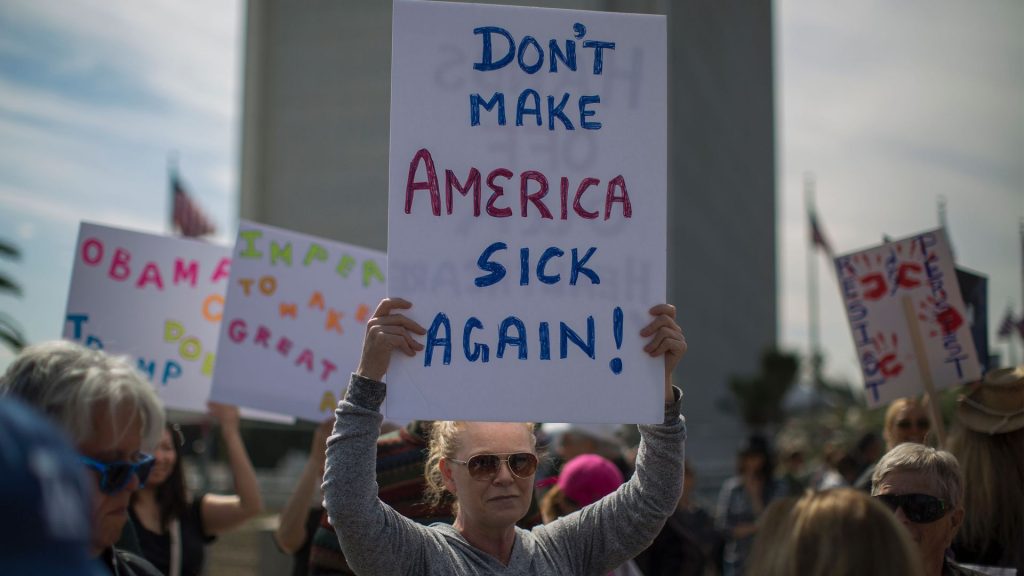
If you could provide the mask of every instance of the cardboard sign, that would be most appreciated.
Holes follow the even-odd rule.
[[[602,422],[661,422],[664,360],[647,357],[638,331],[651,320],[648,310],[665,299],[666,211],[666,19],[657,16],[397,0],[394,4],[389,202],[389,294],[414,302],[409,315],[426,328],[425,351],[410,359],[395,354],[388,375],[387,417],[396,418]]]
[[[865,381],[866,398],[870,407],[886,404],[897,398],[922,394],[929,379],[936,390],[980,379],[980,368],[945,231],[938,229],[862,251],[837,257],[835,263],[843,299]]]
[[[168,408],[196,412],[206,412],[216,354],[217,339],[230,267],[229,248],[188,239],[163,237],[82,222],[80,228],[73,267],[63,336],[86,346],[133,357],[140,371],[147,376]]]
[[[366,321],[385,294],[385,255],[380,252],[244,221],[240,225],[234,252],[211,398],[219,401],[283,413],[307,420],[320,421],[329,418],[358,363]]]

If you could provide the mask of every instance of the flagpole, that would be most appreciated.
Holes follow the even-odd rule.
[[[937,204],[938,220],[939,226],[946,231],[947,239],[949,239],[951,235],[947,221],[947,201],[945,196],[940,194],[937,198]],[[955,252],[951,238],[949,241],[950,254],[955,258]]]
[[[1021,290],[1020,315],[1017,321],[1019,326],[1024,323],[1024,216],[1020,220],[1019,232],[1020,236],[1021,254]],[[1015,330],[1021,339],[1021,349],[1024,350],[1024,330]],[[1016,366],[1017,364],[1015,349],[1012,348],[1012,334],[1010,344],[1012,350],[1014,350],[1014,356],[1012,366]]]
[[[177,177],[178,169],[178,152],[173,150],[168,153],[167,165],[168,175],[169,201],[170,199],[168,214],[169,234],[173,235],[175,226],[174,221],[174,209],[175,203],[174,199],[175,189],[175,181]]]
[[[818,275],[816,259],[817,251],[812,234],[808,234],[809,244],[807,251],[807,267],[808,319],[809,350],[814,390],[820,391],[822,385],[819,322],[819,310],[817,285]],[[815,187],[814,174],[809,172],[804,174],[804,188],[805,206],[807,213],[807,223],[811,222],[811,215],[815,213],[814,199]]]

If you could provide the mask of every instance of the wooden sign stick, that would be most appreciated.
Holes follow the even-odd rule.
[[[902,299],[902,306],[911,337],[917,363],[922,382],[925,388],[932,419],[938,439],[939,448],[943,448],[946,440],[945,430],[943,420],[929,367],[917,317],[914,311],[913,304],[910,296],[904,295]]]

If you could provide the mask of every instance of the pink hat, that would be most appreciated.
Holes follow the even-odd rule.
[[[596,454],[586,454],[575,457],[565,464],[557,480],[557,484],[566,496],[581,507],[589,505],[617,489],[624,481],[621,472],[612,462]]]

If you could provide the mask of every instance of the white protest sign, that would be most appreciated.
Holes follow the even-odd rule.
[[[835,263],[840,286],[865,382],[866,400],[871,407],[886,404],[897,398],[922,394],[927,378],[939,389],[980,379],[980,367],[954,269],[954,265],[945,231],[937,229],[862,251],[837,257]]]
[[[663,359],[646,356],[639,332],[651,319],[649,308],[665,300],[666,214],[666,26],[661,16],[398,0],[394,3],[389,198],[389,294],[414,302],[408,314],[426,328],[425,350],[412,359],[395,354],[389,370],[386,415],[390,418],[559,421],[566,422],[660,422],[663,417]]]
[[[138,367],[149,379],[168,408],[205,413],[215,359],[220,317],[224,304],[224,294],[230,271],[230,254],[228,248],[189,239],[164,237],[82,222],[80,228],[73,268],[63,333],[65,338],[115,354],[124,354],[135,358]]]
[[[357,364],[367,320],[385,293],[385,253],[245,221],[240,224],[232,265],[211,397],[215,400],[283,413],[318,422],[330,417]]]

